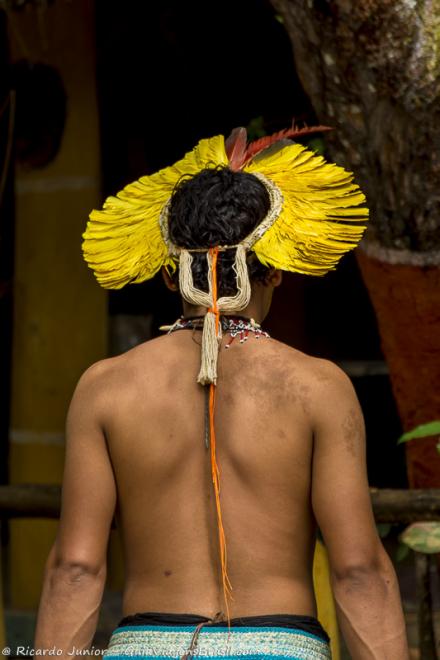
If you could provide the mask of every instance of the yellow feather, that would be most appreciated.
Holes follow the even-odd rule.
[[[353,181],[353,174],[334,164],[326,163],[323,157],[298,144],[292,144],[266,156],[262,153],[243,169],[249,173],[260,172],[275,183],[282,192],[285,201],[280,216],[252,248],[263,264],[306,274],[322,275],[334,268],[343,254],[356,246],[365,230],[369,210],[363,206],[366,198]],[[84,257],[103,287],[119,289],[129,282],[141,282],[154,276],[162,266],[175,270],[175,264],[163,239],[159,223],[160,213],[182,176],[193,176],[203,169],[228,164],[223,135],[201,140],[195,148],[175,164],[130,184],[117,194],[106,199],[101,210],[92,211],[84,234],[83,249]]]
[[[284,199],[282,212],[275,222],[251,248],[264,265],[304,274],[322,275],[334,269],[342,256],[358,244],[366,228],[368,209],[360,204],[365,204],[365,196],[353,181],[353,174],[334,164],[326,163],[325,159],[299,144],[291,144],[276,152],[269,153],[266,157],[262,154],[243,169],[250,173],[259,172],[273,181],[281,189]]]
[[[177,163],[149,176],[144,176],[127,186],[115,196],[111,196],[106,199],[101,210],[93,210],[90,214],[82,246],[84,257],[89,266],[93,270],[98,281],[104,288],[118,289],[131,282],[140,282],[152,278],[163,265],[175,270],[175,265],[162,236],[159,223],[160,212],[170,197],[175,186],[183,175],[195,175],[203,169],[227,164],[228,160],[226,155],[223,136],[216,136],[212,138],[201,140],[196,147]]]

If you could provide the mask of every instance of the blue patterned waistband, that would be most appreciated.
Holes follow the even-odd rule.
[[[331,660],[330,644],[317,636],[299,629],[281,627],[253,626],[231,627],[230,631],[224,627],[213,625],[200,629],[195,648],[190,651],[188,657],[199,660],[234,659],[262,660],[269,658],[273,660]],[[158,660],[178,660],[188,652],[196,627],[189,625],[181,626],[175,625],[141,625],[131,626],[125,625],[114,630],[107,648],[104,653],[106,660],[125,660],[129,657],[139,660],[153,659]]]

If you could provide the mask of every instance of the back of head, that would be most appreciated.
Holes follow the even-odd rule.
[[[238,244],[260,223],[269,211],[270,203],[268,192],[259,179],[251,174],[239,171],[233,171],[226,166],[212,169],[205,169],[193,177],[182,179],[176,187],[171,199],[169,214],[169,235],[172,242],[180,247],[194,249]],[[218,296],[230,296],[236,293],[236,281],[234,269],[235,249],[220,252],[217,268],[218,288]],[[206,252],[193,252],[193,278],[195,286],[204,291],[208,291]],[[260,281],[264,279],[268,269],[261,264],[252,252],[248,256],[248,273],[251,281]]]

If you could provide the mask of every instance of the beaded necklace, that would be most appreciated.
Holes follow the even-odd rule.
[[[257,340],[261,337],[270,338],[269,333],[262,329],[261,325],[257,323],[254,319],[236,315],[221,315],[220,319],[221,323],[222,331],[230,335],[229,341],[225,344],[224,348],[228,349],[238,335],[240,337],[239,342],[243,343],[247,341],[249,337],[249,333],[252,333]],[[160,329],[170,334],[175,331],[184,329],[203,330],[204,316],[186,317],[182,316],[172,325],[161,326]]]

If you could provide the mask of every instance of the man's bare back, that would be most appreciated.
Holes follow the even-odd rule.
[[[196,382],[200,359],[201,332],[185,330],[145,343],[112,361],[104,367],[103,380],[109,402],[104,426],[119,496],[117,516],[125,550],[126,574],[123,608],[125,614],[143,611],[188,612],[211,616],[223,608],[215,506],[211,477],[210,454],[204,443],[204,391]],[[328,366],[272,339],[250,337],[244,345],[236,340],[228,350],[221,348],[216,409],[217,460],[220,468],[221,502],[228,557],[228,572],[233,588],[232,617],[271,613],[295,613],[316,616],[312,572],[316,525],[311,505],[311,487],[313,444],[313,410],[323,402],[317,399]]]
[[[106,579],[108,535],[116,511],[125,550],[126,579],[123,597],[123,615],[146,611],[199,614],[211,617],[224,608],[210,455],[204,444],[204,390],[195,382],[202,364],[204,383],[218,382],[215,415],[222,515],[226,539],[228,576],[233,586],[230,617],[285,613],[316,616],[312,572],[316,525],[320,527],[328,552],[331,582],[340,626],[353,660],[408,660],[404,621],[396,574],[377,534],[367,479],[365,433],[362,414],[350,379],[334,364],[305,355],[274,340],[249,338],[247,343],[220,349],[218,375],[215,367],[216,333],[220,314],[228,310],[262,322],[268,314],[274,289],[281,283],[281,270],[322,275],[361,237],[359,221],[366,212],[357,208],[364,196],[355,192],[350,174],[339,169],[341,185],[335,185],[335,168],[315,162],[316,178],[309,167],[313,154],[298,157],[297,146],[270,152],[267,177],[212,164],[229,158],[220,135],[194,150],[194,162],[207,163],[197,175],[182,177],[181,162],[171,170],[177,178],[173,192],[167,174],[163,201],[154,203],[160,177],[154,180],[154,195],[142,180],[106,201],[103,211],[94,213],[85,235],[85,256],[103,285],[115,288],[152,277],[160,267],[168,289],[181,292],[185,316],[203,315],[206,341],[200,352],[201,333],[184,330],[141,345],[123,355],[93,364],[80,378],[68,411],[60,525],[47,562],[35,637],[37,649],[55,645],[62,649],[87,648],[93,639]],[[236,129],[228,142],[234,161],[247,157],[245,129]],[[292,165],[291,183],[282,192],[270,177]],[[350,199],[354,207],[355,232],[348,231]],[[234,262],[221,253],[235,248]],[[249,165],[261,167],[260,157]],[[308,650],[298,652],[305,659]]]
[[[316,524],[321,530],[328,552],[331,580],[339,624],[352,657],[361,660],[408,660],[408,649],[398,583],[393,566],[377,535],[367,479],[365,432],[361,410],[350,379],[330,361],[313,358],[272,339],[250,337],[244,345],[236,340],[228,350],[221,348],[216,410],[217,461],[220,469],[221,507],[227,546],[228,573],[233,588],[230,618],[269,614],[317,615],[312,576]],[[98,362],[87,369],[79,381],[70,405],[66,426],[66,451],[61,514],[57,537],[48,557],[36,631],[36,648],[55,643],[61,648],[82,647],[92,642],[105,583],[107,546],[112,518],[116,513],[125,551],[124,615],[148,611],[198,614],[211,617],[224,608],[209,452],[204,444],[204,392],[196,382],[200,361],[200,331],[185,330],[144,343],[120,356]]]

